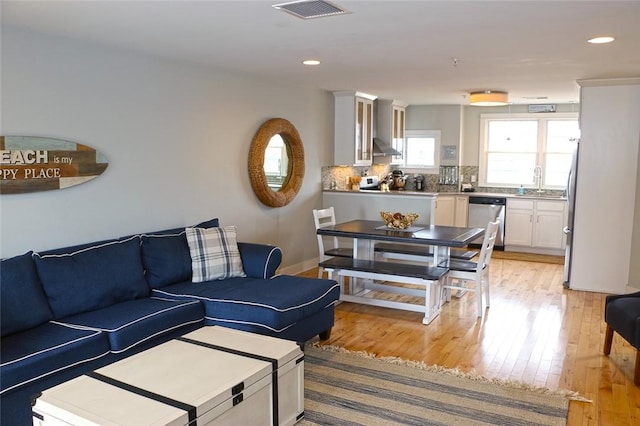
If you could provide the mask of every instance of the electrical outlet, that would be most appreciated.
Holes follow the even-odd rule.
[[[472,175],[471,178],[471,182],[474,183],[476,182],[476,175]]]

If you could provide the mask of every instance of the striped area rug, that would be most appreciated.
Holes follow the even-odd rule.
[[[393,359],[374,359],[365,353],[353,353],[333,347],[320,347],[308,346],[305,350],[305,416],[302,425],[472,425],[565,425],[570,397],[578,397],[570,392],[554,392],[538,389],[524,388],[513,383],[497,382],[461,374],[455,370],[427,367],[423,364]]]

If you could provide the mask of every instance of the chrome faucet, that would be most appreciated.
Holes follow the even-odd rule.
[[[534,183],[537,187],[537,191],[535,191],[539,194],[544,193],[544,190],[541,189],[542,181],[542,167],[538,165],[536,165],[534,169]]]

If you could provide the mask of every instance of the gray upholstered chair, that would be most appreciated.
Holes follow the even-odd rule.
[[[640,292],[621,295],[610,295],[606,297],[605,306],[605,321],[607,325],[604,346],[604,355],[610,355],[614,330],[636,349],[636,354],[634,378],[634,382],[636,386],[640,386]]]

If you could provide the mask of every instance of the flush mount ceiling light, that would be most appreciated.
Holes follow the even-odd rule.
[[[306,59],[308,60],[304,60],[301,62],[305,65],[313,66],[315,65],[319,65],[320,63],[320,61],[316,59]]]
[[[469,97],[469,101],[470,105],[477,106],[500,106],[508,104],[508,93],[501,91],[486,90],[484,91],[471,92]]]
[[[337,15],[349,13],[345,10],[325,0],[300,0],[298,1],[294,1],[272,5],[273,8],[284,11],[302,19],[310,19]]]
[[[602,36],[600,37],[595,37],[588,40],[589,43],[596,44],[601,44],[613,42],[616,38],[609,36]]]

